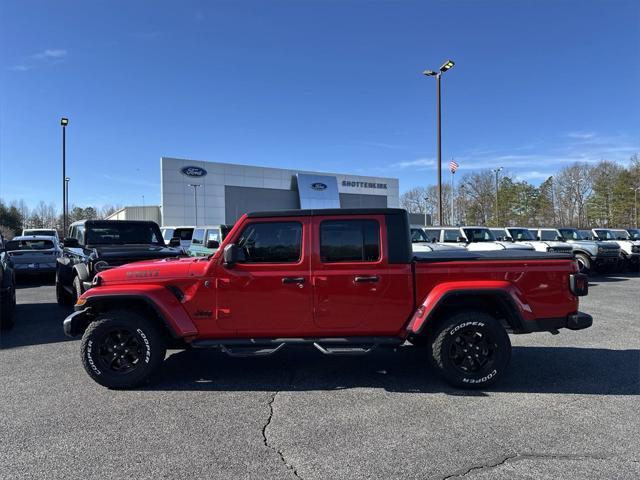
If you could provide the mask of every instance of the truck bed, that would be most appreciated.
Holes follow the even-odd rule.
[[[432,263],[436,262],[475,261],[515,261],[538,260],[570,260],[573,258],[571,254],[541,252],[524,250],[473,251],[469,251],[465,249],[453,250],[446,250],[427,252],[414,252],[414,262],[425,262]]]

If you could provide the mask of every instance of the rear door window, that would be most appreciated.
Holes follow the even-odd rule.
[[[540,231],[540,236],[541,240],[546,241],[553,241],[557,239],[558,234],[556,231],[552,230],[544,230]]]
[[[444,230],[444,240],[442,241],[449,243],[453,243],[458,241],[458,237],[460,236],[460,232],[457,230]]]
[[[334,262],[374,262],[380,259],[380,226],[376,220],[327,220],[320,223],[320,249],[321,261],[325,263]]]

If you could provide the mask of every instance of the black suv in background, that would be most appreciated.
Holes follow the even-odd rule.
[[[69,228],[69,236],[64,239],[62,256],[57,260],[56,277],[56,297],[59,305],[73,305],[79,296],[90,287],[94,275],[101,271],[135,261],[159,259],[178,256],[182,254],[180,249],[166,246],[159,228],[155,222],[149,221],[93,220],[84,220],[73,223]]]
[[[0,329],[6,329],[11,328],[14,323],[14,313],[16,302],[15,277],[15,273],[11,259],[6,250],[5,245],[5,239],[0,234]]]

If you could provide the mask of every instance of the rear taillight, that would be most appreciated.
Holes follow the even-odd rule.
[[[569,279],[569,283],[571,292],[576,296],[584,296],[588,294],[588,279],[587,275],[579,273],[570,274]]]

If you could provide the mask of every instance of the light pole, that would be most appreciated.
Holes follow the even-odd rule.
[[[630,189],[634,191],[634,209],[635,227],[637,230],[638,226],[638,208],[637,201],[638,191],[640,190],[640,186],[638,187],[632,188]]]
[[[65,177],[65,195],[64,208],[65,212],[69,213],[69,187],[70,177]]]
[[[68,118],[62,117],[60,121],[60,125],[62,126],[62,185],[63,193],[62,191],[63,211],[63,239],[67,232],[67,209],[66,202],[67,198],[66,187],[67,180],[66,173],[66,127],[69,122]]]
[[[146,220],[145,201],[145,197],[146,196],[142,195],[142,212],[143,220]]]
[[[194,191],[194,201],[195,221],[195,225],[193,226],[197,226],[198,219],[197,202],[197,188],[202,185],[200,184],[188,184],[189,187],[193,187]]]
[[[422,73],[426,76],[436,76],[437,92],[437,152],[438,186],[438,215],[439,225],[442,226],[443,222],[442,187],[442,160],[441,137],[441,77],[443,73],[452,68],[456,64],[451,60],[447,60],[440,68],[438,72],[431,70],[426,70]]]
[[[496,213],[496,226],[499,226],[499,209],[498,205],[499,191],[499,174],[503,169],[503,167],[499,167],[491,171],[495,173],[496,183],[496,190],[495,199],[496,205],[495,209]]]

